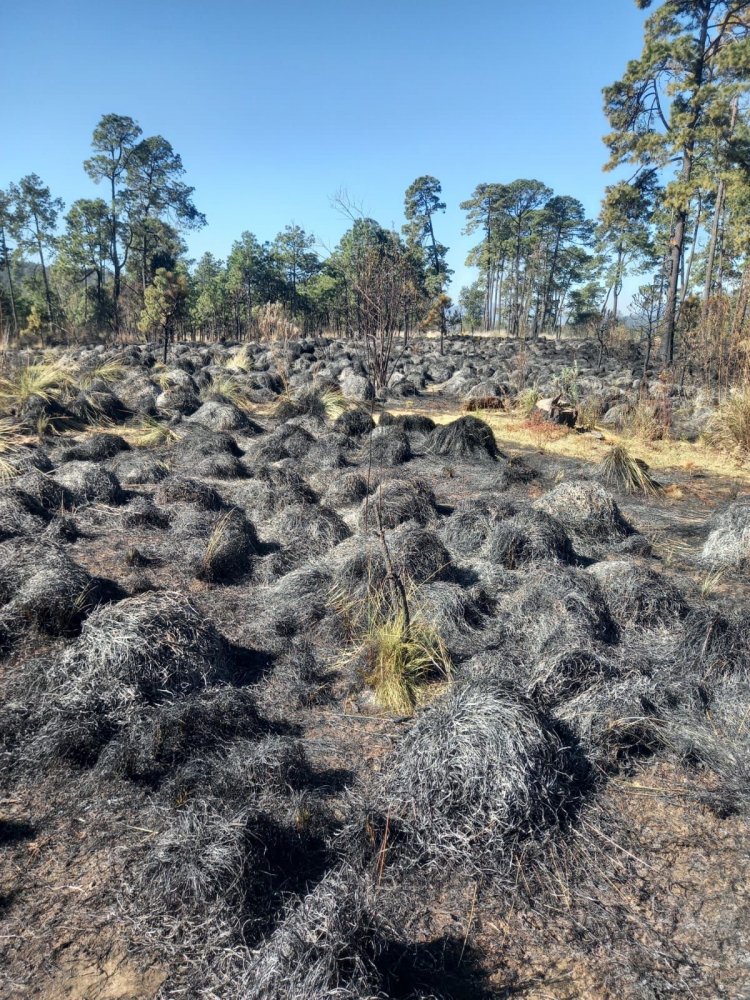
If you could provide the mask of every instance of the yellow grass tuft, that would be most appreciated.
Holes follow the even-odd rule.
[[[84,389],[99,381],[111,386],[122,380],[127,370],[125,365],[121,359],[114,358],[103,362],[96,366],[81,373],[78,380],[80,387]]]
[[[0,410],[7,412],[18,410],[34,399],[41,399],[45,404],[57,400],[75,384],[75,368],[57,361],[43,361],[16,369],[8,375],[0,376]]]
[[[406,623],[402,609],[394,613],[386,586],[382,583],[368,587],[367,597],[359,600],[349,598],[342,591],[334,590],[328,600],[338,615],[350,643],[350,648],[342,657],[343,664],[355,662],[362,671],[364,681],[372,690],[376,702],[382,710],[399,715],[410,715],[438,684],[443,684],[452,677],[452,663],[446,647],[438,633],[428,622],[418,618]]]
[[[129,442],[137,447],[144,448],[153,448],[170,445],[179,440],[179,435],[166,424],[151,416],[144,416],[137,428],[122,432]]]
[[[224,367],[232,371],[249,372],[253,370],[253,364],[248,345],[243,345],[239,350],[225,361]]]

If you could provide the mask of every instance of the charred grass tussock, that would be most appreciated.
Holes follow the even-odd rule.
[[[459,683],[423,711],[402,738],[382,778],[377,807],[362,831],[365,845],[376,829],[374,863],[396,870],[424,864],[437,871],[484,873],[501,884],[512,878],[513,860],[523,842],[573,818],[590,781],[588,765],[569,734],[507,685],[487,679]],[[360,833],[348,831],[355,843]]]

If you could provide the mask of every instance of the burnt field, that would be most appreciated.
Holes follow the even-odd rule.
[[[647,470],[618,445],[617,432],[642,403],[645,373],[638,355],[598,363],[596,346],[541,342],[522,353],[508,341],[454,338],[441,357],[433,341],[416,342],[399,357],[388,391],[376,395],[358,352],[345,342],[306,340],[275,346],[174,345],[164,365],[157,347],[93,348],[14,358],[1,383],[0,487],[0,996],[35,999],[218,998],[222,1000],[467,1000],[473,998],[749,997],[750,860],[750,664],[746,564],[750,541],[744,472],[707,473],[694,465]],[[654,377],[652,419],[669,407],[671,432],[690,442],[711,424],[710,405],[685,385],[659,388]],[[501,427],[521,406],[528,440],[504,439]],[[570,435],[568,454],[546,447],[557,434]]]

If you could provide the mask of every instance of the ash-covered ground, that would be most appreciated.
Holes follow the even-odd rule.
[[[0,941],[0,996],[37,999],[216,998],[223,1000],[460,1000],[479,997],[634,998],[750,997],[750,827],[750,650],[745,561],[750,549],[750,505],[725,481],[679,512],[665,493],[624,494],[598,465],[505,448],[480,415],[460,412],[471,399],[511,406],[521,378],[555,397],[574,348],[543,342],[526,350],[522,373],[512,343],[455,339],[442,357],[433,342],[416,342],[401,355],[388,393],[377,399],[359,352],[348,343],[314,339],[277,347],[176,345],[166,366],[149,346],[58,352],[58,381],[6,408],[5,420],[16,436],[0,498]],[[604,429],[632,405],[643,376],[638,358],[596,364],[596,347],[575,347],[577,388],[596,398]],[[687,434],[706,418],[703,398],[682,390],[672,408]]]

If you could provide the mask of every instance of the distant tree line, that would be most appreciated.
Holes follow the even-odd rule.
[[[466,261],[480,274],[452,303],[440,215],[446,210],[439,179],[419,176],[405,192],[402,231],[386,228],[344,203],[350,225],[333,251],[321,255],[314,236],[296,224],[286,226],[270,243],[243,231],[223,261],[206,252],[197,262],[187,260],[185,236],[207,222],[194,203],[180,156],[163,136],[145,137],[133,118],[108,113],[95,128],[85,171],[101,190],[101,197],[77,200],[68,211],[35,173],[0,191],[0,331],[5,344],[170,332],[208,339],[247,339],[277,328],[305,331],[326,330],[371,342],[424,329],[502,330],[521,339],[561,332],[567,324],[583,327],[605,347],[622,316],[622,289],[628,275],[643,276],[630,311],[651,348],[659,338],[662,358],[711,368],[741,361],[750,321],[750,3],[744,0],[664,0],[646,20],[643,53],[629,63],[622,78],[604,90],[604,108],[611,127],[604,140],[610,154],[605,170],[620,169],[622,177],[608,187],[597,219],[588,218],[580,201],[533,178],[478,185],[463,205],[467,232],[478,238]],[[651,0],[635,0],[641,8],[651,7]]]

